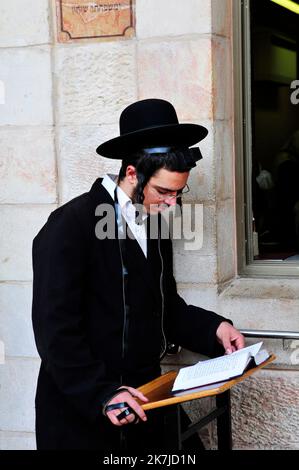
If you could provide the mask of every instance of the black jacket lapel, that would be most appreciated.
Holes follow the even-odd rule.
[[[128,248],[128,255],[138,268],[145,282],[152,290],[158,305],[161,301],[159,290],[159,281],[154,273],[156,267],[155,260],[153,254],[153,248],[151,240],[147,239],[147,258],[144,254],[142,249],[130,230],[128,226],[127,227],[129,235],[126,241]]]
[[[126,240],[129,247],[128,251],[134,262],[140,268],[140,272],[146,282],[152,290],[157,302],[160,303],[161,299],[159,289],[161,267],[161,263],[158,250],[158,239],[150,239],[149,222],[147,225],[147,258],[143,253],[142,249],[130,230],[127,224],[126,225],[129,235]],[[106,189],[102,185],[102,178],[98,178],[93,184],[89,193],[95,211],[97,206],[100,204],[108,204],[114,207],[114,201]],[[115,263],[120,263],[119,245],[117,225],[116,226],[115,240],[109,240],[111,247],[109,250],[109,256],[115,258]]]

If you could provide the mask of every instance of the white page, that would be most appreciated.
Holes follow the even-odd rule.
[[[249,356],[254,356],[259,350],[261,348],[262,342],[242,349],[230,354],[213,359],[198,362],[198,363],[193,366],[186,367],[181,369],[174,383],[172,390],[177,390],[195,387],[221,381],[242,374],[247,364],[247,360]]]
[[[237,355],[242,354],[245,352],[248,352],[250,356],[254,356],[257,354],[261,347],[263,343],[264,342],[260,342],[255,344],[254,344],[236,351],[230,354],[229,356]]]
[[[237,375],[242,373],[247,362],[248,352],[243,353],[245,354],[233,356],[231,355],[224,356],[211,360],[201,361],[193,366],[182,368],[179,373],[174,383],[173,391],[186,388],[197,387],[202,385],[221,381],[229,378],[234,375]]]

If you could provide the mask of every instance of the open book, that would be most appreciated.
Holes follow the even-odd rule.
[[[226,355],[212,359],[199,362],[192,366],[181,368],[175,380],[171,393],[177,396],[187,392],[191,393],[205,389],[214,388],[221,385],[227,381],[243,374],[246,369],[260,365],[270,357],[268,352],[264,349],[261,349],[263,342],[258,343]]]

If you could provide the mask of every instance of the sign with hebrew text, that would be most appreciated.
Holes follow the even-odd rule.
[[[70,42],[89,39],[128,38],[134,36],[135,32],[134,28],[135,22],[134,0],[100,0],[96,1],[78,0],[56,0],[57,33],[58,37],[58,42]]]

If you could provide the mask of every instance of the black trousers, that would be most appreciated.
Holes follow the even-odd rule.
[[[36,441],[38,450],[95,450],[103,452],[138,452],[142,453],[147,451],[160,450],[168,451],[175,450],[175,442],[172,448],[165,447],[167,429],[165,426],[163,408],[147,411],[147,422],[142,422],[116,427],[107,418],[103,416],[93,425],[87,424],[83,420],[79,423],[80,418],[76,416],[72,416],[73,427],[69,421],[70,426],[66,427],[64,422],[63,432],[57,422],[57,426],[50,425],[45,428],[40,412],[36,421]],[[187,439],[183,444],[183,449],[190,450],[205,450],[199,436],[195,435]],[[190,423],[190,419],[182,408],[181,415],[182,430],[186,430]]]
[[[168,431],[165,425],[165,407],[145,412],[149,420],[135,424],[130,424],[119,427],[113,425],[108,418],[102,415],[100,411],[96,420],[91,423],[78,412],[58,390],[56,386],[48,374],[42,369],[39,378],[35,403],[36,407],[36,437],[37,449],[42,450],[96,450],[105,452],[111,450],[137,451],[142,452],[155,449],[164,449],[167,442],[166,436]],[[203,448],[200,441],[196,436],[186,441],[185,445],[195,449]],[[181,416],[182,428],[186,429],[190,421],[183,409],[181,409]],[[140,382],[151,380],[153,377],[148,377]]]

